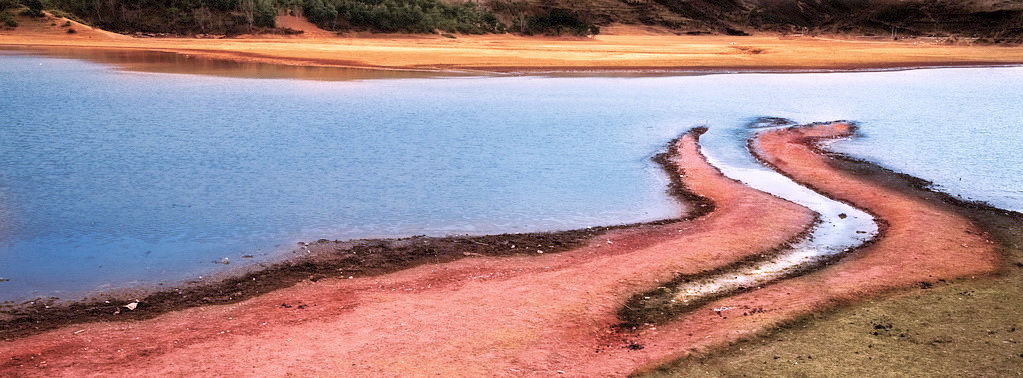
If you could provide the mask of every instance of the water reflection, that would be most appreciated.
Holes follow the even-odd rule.
[[[325,81],[350,81],[380,79],[413,79],[469,76],[465,74],[418,71],[365,69],[333,67],[299,66],[225,60],[171,52],[124,49],[72,47],[21,47],[13,48],[0,46],[0,54],[25,53],[57,58],[88,60],[95,63],[111,65],[123,70],[138,72],[204,75],[237,78],[290,79]]]

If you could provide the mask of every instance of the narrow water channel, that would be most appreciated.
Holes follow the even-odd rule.
[[[779,253],[772,254],[761,260],[747,263],[720,273],[681,282],[671,286],[665,294],[670,298],[652,298],[658,303],[670,303],[671,307],[685,309],[712,299],[731,294],[747,288],[756,287],[814,269],[877,236],[879,227],[871,215],[848,204],[831,199],[795,182],[787,177],[761,164],[752,154],[747,146],[749,141],[760,133],[776,127],[789,127],[791,123],[783,122],[783,126],[774,125],[779,119],[766,118],[738,128],[712,127],[700,138],[702,151],[710,163],[719,169],[724,175],[754,188],[809,208],[818,214],[818,221],[807,236]]]

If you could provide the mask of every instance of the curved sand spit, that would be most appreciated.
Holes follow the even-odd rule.
[[[444,264],[425,266],[383,276],[348,280],[328,279],[284,289],[232,305],[192,308],[140,322],[82,324],[0,344],[0,374],[79,376],[97,374],[126,375],[206,374],[285,375],[525,375],[618,376],[657,365],[695,350],[722,345],[810,312],[854,298],[913,283],[983,273],[995,269],[997,258],[981,232],[964,219],[899,193],[856,180],[831,168],[809,138],[843,136],[850,132],[849,125],[837,124],[764,133],[754,146],[761,157],[795,179],[865,209],[888,223],[880,241],[863,249],[841,263],[818,272],[710,303],[669,323],[625,333],[615,332],[616,313],[631,295],[654,288],[678,274],[692,274],[721,267],[782,244],[809,227],[815,216],[810,211],[727,179],[701,157],[694,134],[678,139],[674,158],[689,189],[716,203],[715,211],[697,219],[660,226],[618,231],[574,251],[530,257],[472,258]]]

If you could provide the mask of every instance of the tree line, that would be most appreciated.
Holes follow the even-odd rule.
[[[257,32],[286,33],[290,31],[277,28],[276,16],[284,12],[303,16],[321,28],[334,31],[347,31],[351,30],[380,32],[425,33],[441,32],[471,34],[515,32],[525,34],[567,34],[586,35],[595,34],[600,31],[595,25],[585,22],[573,11],[531,7],[525,1],[493,0],[481,5],[471,1],[451,2],[440,0],[0,0],[0,23],[8,19],[17,26],[13,17],[3,18],[4,14],[11,15],[10,8],[47,9],[59,16],[63,16],[107,30],[122,33],[154,33],[184,35],[207,34],[232,35]]]
[[[327,30],[365,30],[387,32],[430,33],[436,30],[472,34],[505,32],[505,27],[498,20],[495,14],[471,2],[455,3],[448,3],[436,0],[303,0],[302,9],[304,14],[310,21]]]

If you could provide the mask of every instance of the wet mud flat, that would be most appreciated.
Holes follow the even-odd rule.
[[[165,313],[200,306],[232,304],[305,281],[315,282],[327,278],[365,277],[381,275],[428,264],[440,264],[468,257],[493,256],[528,256],[563,252],[576,248],[612,230],[641,229],[676,222],[680,220],[666,220],[632,225],[605,226],[559,232],[439,237],[420,236],[396,239],[379,239],[336,241],[322,240],[306,244],[292,253],[302,255],[265,267],[254,267],[242,275],[206,283],[194,282],[180,287],[151,293],[99,295],[80,301],[64,303],[56,299],[41,298],[0,307],[0,339],[9,340],[74,324],[101,321],[132,321],[150,319]],[[130,303],[138,303],[136,310],[128,310],[124,306]]]
[[[820,184],[817,189],[865,208],[888,223],[880,241],[849,254],[838,263],[812,273],[709,302],[664,324],[646,325],[625,335],[614,325],[622,321],[620,308],[631,296],[677,277],[700,275],[776,250],[811,224],[813,216],[797,206],[727,179],[694,158],[695,137],[688,135],[677,151],[686,155],[692,171],[677,170],[669,177],[686,179],[695,191],[713,198],[715,205],[696,206],[712,210],[691,221],[633,226],[616,236],[607,229],[597,230],[608,238],[606,247],[596,233],[581,237],[574,250],[566,240],[564,254],[549,255],[539,245],[558,246],[549,240],[474,240],[452,250],[452,263],[407,270],[366,283],[347,283],[345,270],[302,273],[300,284],[232,306],[210,306],[173,313],[150,322],[85,325],[20,340],[2,367],[11,369],[82,369],[85,365],[114,370],[129,360],[144,359],[150,367],[169,374],[212,353],[233,357],[239,337],[259,338],[268,319],[292,338],[271,344],[249,340],[242,347],[258,351],[284,350],[294,361],[302,361],[312,342],[321,353],[360,361],[346,370],[365,373],[426,371],[491,372],[511,366],[511,371],[621,375],[652,370],[679,357],[699,355],[744,339],[750,339],[865,298],[907,288],[939,285],[953,280],[988,274],[998,257],[988,255],[987,233],[976,224],[964,224],[958,211],[903,193],[907,188],[880,185],[834,168],[831,157],[821,157],[813,138],[830,138],[847,132],[837,128],[798,128],[765,139],[770,162],[799,181]],[[357,256],[385,246],[432,253],[415,247],[418,237],[379,244],[324,242],[307,245],[311,257],[317,248]],[[518,243],[536,243],[536,250],[515,251],[506,259],[455,260],[475,254],[462,247],[472,243],[488,254],[520,248]],[[130,348],[129,355],[100,352],[123,347],[123,338],[143,334],[153,338]],[[918,234],[921,219],[942,221],[933,225],[941,235]],[[267,362],[254,360],[222,368],[239,373]],[[750,212],[775,209],[777,219],[753,220]],[[348,340],[340,345],[316,344],[317,337]],[[757,235],[735,234],[745,226],[761,227]],[[946,262],[966,256],[978,259],[951,267]],[[305,308],[305,314],[283,315],[281,311]],[[417,363],[408,366],[392,361],[397,356]],[[73,352],[75,345],[90,345],[89,352]],[[921,250],[905,251],[905,246],[918,242]],[[186,345],[203,345],[203,354]],[[384,360],[384,367],[364,365]],[[773,226],[787,223],[784,233]],[[679,181],[674,190],[685,192]],[[882,324],[879,333],[893,326]]]
[[[560,232],[451,237],[421,237],[336,241],[322,240],[304,244],[290,254],[299,256],[272,265],[241,268],[248,272],[229,278],[211,279],[207,282],[192,281],[179,287],[152,292],[133,293],[129,290],[116,293],[95,295],[83,300],[66,303],[56,298],[39,298],[19,303],[6,304],[0,308],[0,339],[8,340],[38,333],[73,324],[101,321],[132,321],[149,319],[168,312],[200,306],[232,304],[304,281],[316,281],[327,278],[363,277],[385,274],[426,264],[446,263],[470,256],[510,256],[560,252],[574,248],[614,228],[643,226],[600,227]],[[137,308],[129,310],[123,306],[137,302]]]
[[[82,300],[69,302],[53,298],[38,298],[17,303],[0,304],[0,340],[10,340],[74,324],[103,321],[136,321],[150,319],[165,313],[194,307],[237,303],[279,289],[289,287],[301,282],[313,282],[328,278],[350,278],[376,276],[424,265],[450,262],[469,257],[494,256],[528,256],[557,253],[577,248],[606,233],[619,230],[654,230],[659,226],[701,217],[715,210],[714,202],[687,189],[679,176],[670,173],[679,169],[671,158],[672,152],[666,151],[652,157],[670,177],[667,192],[688,210],[682,217],[634,224],[592,227],[564,231],[468,236],[431,237],[424,236],[390,239],[326,240],[303,243],[281,262],[240,268],[203,281],[194,281],[172,288],[125,290],[94,295]],[[123,306],[137,303],[134,309],[129,310]]]
[[[687,221],[610,231],[578,248],[558,253],[533,253],[523,256],[462,258],[448,263],[425,265],[378,276],[351,279],[329,278],[302,282],[233,304],[188,308],[141,321],[95,322],[62,328],[5,342],[0,372],[120,372],[126,364],[155,375],[214,368],[208,361],[221,361],[215,369],[220,374],[321,372],[342,370],[355,375],[394,375],[428,371],[453,375],[492,374],[503,370],[556,374],[559,370],[578,375],[626,375],[640,364],[680,350],[676,332],[634,341],[613,332],[612,326],[620,321],[615,313],[630,295],[678,275],[710,270],[778,246],[813,224],[813,212],[722,176],[700,153],[696,137],[688,133],[675,145],[669,158],[680,168],[673,176],[685,179],[686,187],[713,202],[715,211]],[[335,366],[324,361],[350,361],[352,365]],[[316,351],[316,361],[308,360],[310,351]]]

